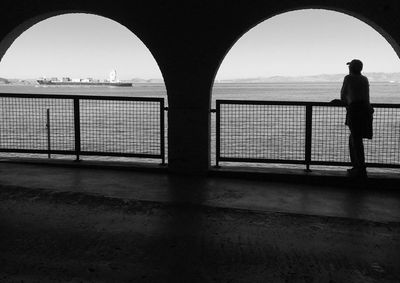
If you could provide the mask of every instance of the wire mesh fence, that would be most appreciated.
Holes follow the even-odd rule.
[[[349,133],[345,123],[346,109],[343,107],[313,106],[312,115],[312,153],[311,160],[314,161],[348,162],[350,161],[348,149],[348,139]]]
[[[74,129],[73,104],[71,99],[57,99],[45,98],[41,99],[17,97],[1,97],[0,102],[0,107],[1,111],[0,118],[1,119],[0,126],[0,147],[2,150],[15,151],[48,151],[49,147],[54,150],[74,151]],[[50,146],[48,140],[48,127],[51,126],[51,133]],[[47,114],[48,109],[50,114],[49,120]],[[52,121],[50,126],[48,120]]]
[[[78,155],[89,155],[152,158],[161,159],[164,163],[165,149],[165,115],[163,98],[105,97],[64,95],[0,94],[0,151],[6,154],[15,152],[28,153]],[[335,165],[344,165],[349,163],[348,143],[348,130],[344,123],[346,109],[326,103],[217,100],[216,107],[216,161],[250,162]],[[384,104],[374,104],[374,139],[365,141],[366,160],[369,166],[384,167],[400,167],[400,105]]]
[[[20,94],[16,95],[0,94],[0,152],[13,152],[57,154],[91,155],[149,158],[161,159],[164,163],[165,148],[164,110],[164,98],[158,98],[74,96],[75,95],[26,95]]]
[[[367,140],[365,147],[366,161],[373,164],[390,164],[395,165],[400,163],[400,108],[392,108],[381,106],[383,107],[375,107],[374,120],[373,127],[374,125],[374,136],[372,140]]]
[[[305,115],[304,106],[290,105],[281,105],[279,108],[274,105],[254,104],[235,104],[225,103],[220,105],[220,155],[227,159],[244,158],[250,160],[302,160],[304,156]]]
[[[128,153],[132,153],[154,155],[159,155],[161,143],[160,134],[160,105],[146,101],[106,101],[80,100],[80,107],[81,131],[81,152]]]
[[[216,162],[218,167],[220,161],[237,162],[280,163],[327,165],[344,165],[349,164],[348,140],[349,130],[345,124],[346,108],[326,103],[298,102],[256,101],[228,100],[216,100]],[[373,140],[365,140],[365,152],[367,165],[375,167],[400,167],[400,105],[390,104],[372,104],[375,109],[373,124],[374,134]]]

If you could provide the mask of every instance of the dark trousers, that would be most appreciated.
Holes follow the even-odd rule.
[[[365,170],[366,166],[365,165],[365,161],[364,148],[363,141],[362,137],[356,135],[350,134],[349,139],[349,145],[351,164],[352,162],[353,167],[358,169]]]

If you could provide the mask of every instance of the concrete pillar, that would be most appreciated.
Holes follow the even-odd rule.
[[[178,173],[199,174],[204,174],[208,171],[210,163],[210,88],[207,80],[203,81],[196,76],[183,76],[184,79],[168,85],[168,102],[169,106],[168,117],[168,164],[170,172]]]

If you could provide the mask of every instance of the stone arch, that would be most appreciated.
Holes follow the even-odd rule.
[[[112,3],[92,0],[56,1],[45,0],[39,1],[22,0],[15,5],[15,1],[4,1],[0,13],[2,17],[2,25],[0,29],[0,57],[17,36],[34,23],[52,15],[75,12],[91,13],[112,19],[128,28],[147,46],[159,66],[166,85],[169,102],[168,120],[169,158],[169,171],[176,172],[205,173],[209,171],[210,143],[210,104],[213,82],[224,57],[239,38],[257,24],[273,16],[290,11],[311,8],[319,8],[341,12],[355,17],[372,26],[387,39],[399,55],[400,32],[400,23],[396,14],[400,6],[397,0],[384,0],[379,2],[368,2],[361,0],[347,1],[325,0],[301,0],[295,1],[266,0],[242,1],[228,2],[223,0],[207,1],[187,1],[183,4],[165,1],[137,1],[134,9],[127,9],[126,2],[117,0]]]
[[[380,34],[393,49],[400,59],[400,48],[399,41],[396,41],[395,34],[392,37],[393,29],[391,33],[380,25],[374,20],[360,13],[349,10],[343,8],[339,8],[330,6],[306,6],[302,7],[298,7],[285,9],[279,11],[263,17],[259,15],[259,17],[253,18],[253,21],[245,27],[242,26],[242,30],[236,30],[236,37],[232,38],[231,45],[225,50],[225,54],[221,57],[217,68],[214,73],[213,86],[215,85],[215,80],[222,63],[231,50],[244,35],[253,29],[253,28],[262,23],[268,22],[268,20],[272,18],[283,14],[292,12],[296,11],[309,10],[319,10],[335,12],[343,14],[351,17],[362,22],[367,25]],[[214,158],[215,150],[213,153],[213,144],[211,144],[210,149],[211,157],[212,161]],[[214,94],[214,87],[211,92],[211,99],[212,101],[216,98],[213,98]],[[382,18],[377,17],[378,20],[382,21]],[[214,143],[216,141],[210,140]],[[212,129],[213,124],[210,128]]]
[[[111,24],[115,26],[113,30],[124,30],[123,36],[124,35],[139,44],[133,46],[139,47],[135,50],[146,50],[148,60],[147,61],[152,70],[156,70],[156,74],[158,78],[160,72],[162,73],[158,63],[152,51],[136,32],[133,32],[130,27],[121,23],[122,22],[111,17],[102,15],[103,14],[77,10],[64,10],[62,11],[52,12],[40,14],[39,16],[31,17],[24,21],[18,23],[18,20],[14,28],[10,31],[2,38],[0,38],[0,63],[1,65],[1,60],[9,48],[11,49],[14,42],[25,32],[29,32],[28,30],[35,25],[52,18],[60,17],[70,15],[81,15],[84,17],[90,17],[89,21],[95,16],[104,20],[107,19],[106,24]],[[35,92],[35,94],[40,94],[40,90]],[[154,63],[155,61],[158,67],[155,67]],[[133,37],[129,37],[130,34]],[[51,43],[49,47],[52,47]],[[5,107],[7,107],[5,103]]]

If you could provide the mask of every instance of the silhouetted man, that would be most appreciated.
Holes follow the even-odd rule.
[[[346,115],[346,124],[350,129],[349,143],[350,157],[353,168],[348,169],[348,173],[353,176],[366,176],[366,169],[364,151],[363,138],[372,139],[372,117],[373,109],[370,104],[369,89],[369,82],[367,78],[361,74],[363,64],[359,59],[355,59],[347,63],[349,70],[349,74],[344,79],[341,91],[341,101],[345,104],[347,112]]]

